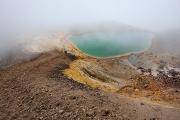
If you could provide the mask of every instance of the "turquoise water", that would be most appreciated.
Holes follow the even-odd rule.
[[[96,32],[92,33],[86,33],[78,35],[74,35],[70,37],[70,40],[83,52],[91,56],[98,57],[110,57],[123,55],[128,53],[142,51],[149,47],[150,45],[150,41],[148,35],[149,34],[138,32],[116,32],[112,33],[100,32]]]

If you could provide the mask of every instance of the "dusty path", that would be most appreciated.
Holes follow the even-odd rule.
[[[67,67],[72,60],[62,53],[60,52],[54,51],[52,52],[43,54],[36,59],[17,65],[8,68],[0,71],[0,120],[12,120],[16,119],[21,120],[57,120],[71,120],[75,119],[79,120],[98,119],[102,120],[106,119],[111,120],[122,120],[120,119],[129,120],[157,120],[178,120],[180,117],[180,110],[175,108],[165,107],[161,105],[154,105],[137,100],[133,100],[123,96],[118,96],[114,94],[110,93],[106,93],[97,89],[93,89],[69,79],[62,74],[62,70]]]

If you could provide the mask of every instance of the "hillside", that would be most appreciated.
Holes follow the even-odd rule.
[[[0,120],[17,119],[40,119],[44,120],[51,119],[80,119],[84,120],[91,119],[120,119],[128,119],[132,120],[137,119],[142,119],[153,120],[157,119],[178,120],[180,111],[179,109],[173,107],[156,104],[149,103],[138,99],[134,99],[113,93],[104,92],[100,90],[92,88],[74,81],[63,75],[62,71],[69,66],[69,64],[73,61],[72,57],[68,57],[68,55],[60,51],[54,51],[50,52],[44,53],[33,59],[10,67],[6,69],[0,71],[0,112]]]

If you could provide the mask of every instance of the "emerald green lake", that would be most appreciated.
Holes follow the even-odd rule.
[[[70,38],[71,41],[83,52],[88,55],[96,57],[110,57],[123,55],[129,53],[142,51],[148,48],[151,44],[149,35],[147,33],[135,32],[111,32],[113,33],[105,32],[90,32],[92,33],[87,33],[76,35],[72,35]]]

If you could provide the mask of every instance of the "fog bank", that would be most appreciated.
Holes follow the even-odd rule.
[[[36,47],[51,43],[52,39],[40,38],[36,40],[31,39],[31,42],[27,42],[27,37],[21,37],[31,33],[40,33],[45,31],[47,32],[52,30],[57,31],[62,31],[75,25],[87,24],[92,23],[101,23],[105,21],[113,21],[125,24],[146,30],[154,32],[158,32],[166,30],[176,29],[180,28],[180,0],[1,0],[0,3],[0,60],[8,51],[12,50],[21,44],[21,46],[25,44],[23,42],[35,45]],[[37,44],[33,41],[38,41]]]
[[[150,0],[152,1],[146,0],[111,0],[25,0],[27,1],[21,0],[0,0],[0,15],[1,23],[0,21],[1,28],[1,32],[4,31],[13,33],[22,30],[44,28],[53,27],[57,28],[66,25],[70,25],[74,24],[91,22],[100,21],[112,20],[124,23],[153,31],[157,31],[177,28],[180,27],[180,0]]]

